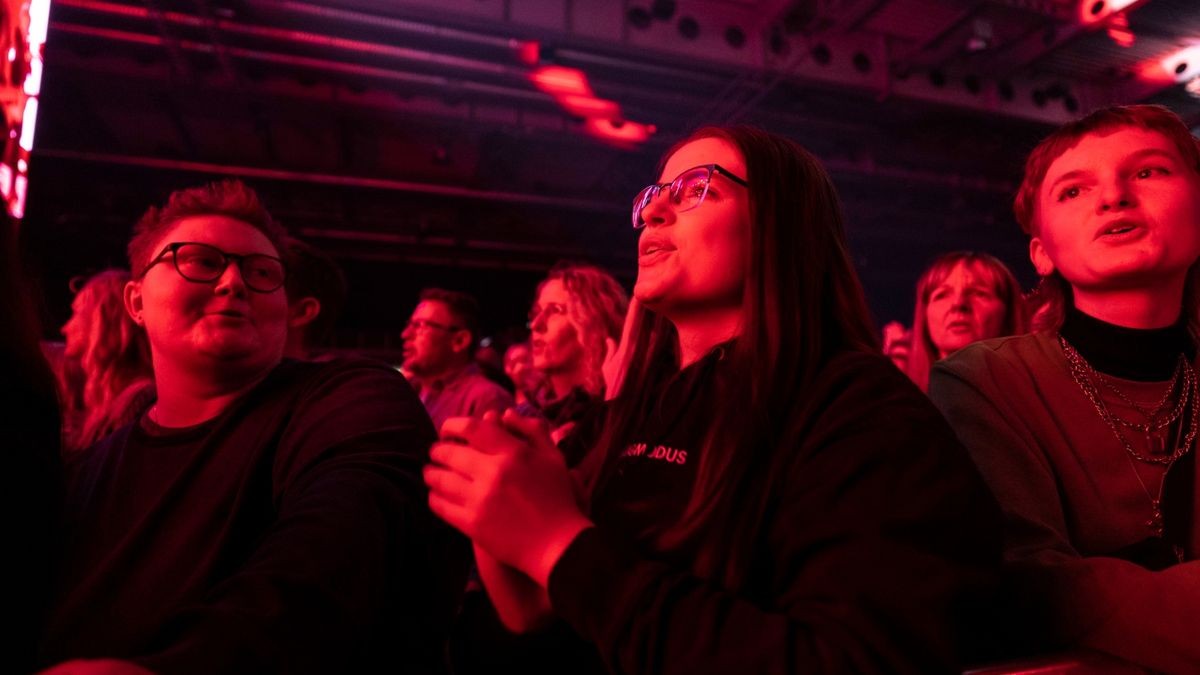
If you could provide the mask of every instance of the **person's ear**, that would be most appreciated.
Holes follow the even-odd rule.
[[[142,290],[141,288],[142,282],[139,280],[131,280],[125,284],[123,295],[124,305],[127,312],[136,325],[144,326]]]
[[[1039,275],[1044,277],[1052,274],[1055,270],[1055,266],[1039,237],[1035,236],[1030,240],[1029,251],[1030,259]]]
[[[466,330],[456,330],[451,339],[451,345],[454,352],[469,352],[474,339],[472,333]]]
[[[313,297],[305,297],[289,304],[288,311],[288,328],[295,329],[305,326],[315,320],[321,312],[320,301]]]

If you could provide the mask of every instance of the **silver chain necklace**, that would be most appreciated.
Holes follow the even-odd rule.
[[[1197,378],[1194,370],[1181,354],[1181,368],[1177,368],[1177,376],[1155,410],[1148,411],[1135,404],[1100,373],[1060,334],[1058,338],[1073,378],[1090,401],[1103,421],[1108,425],[1125,451],[1135,476],[1152,507],[1152,518],[1145,523],[1160,538],[1165,534],[1165,521],[1162,509],[1162,498],[1168,473],[1172,465],[1192,448],[1200,425],[1200,404],[1197,400]],[[1167,424],[1183,417],[1183,411],[1190,406],[1187,432],[1176,442],[1176,446],[1169,455],[1142,454],[1136,450],[1121,431],[1118,422],[1135,430],[1144,430],[1152,448],[1156,446],[1151,436],[1152,432],[1167,425],[1156,425],[1154,418],[1166,405],[1172,392],[1179,388],[1179,400]],[[1100,395],[1097,381],[1115,392],[1121,399],[1149,418],[1145,424],[1133,423],[1121,419],[1112,414]],[[1133,460],[1165,466],[1165,470],[1156,493],[1152,493],[1143,480]],[[1175,554],[1182,561],[1182,550],[1175,546]],[[1182,384],[1178,381],[1182,372]]]

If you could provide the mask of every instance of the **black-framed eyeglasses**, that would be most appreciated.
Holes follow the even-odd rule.
[[[421,319],[410,319],[406,325],[405,330],[410,330],[417,332],[429,329],[436,329],[448,332],[453,332],[465,329],[459,326],[444,324],[437,322]]]
[[[232,254],[208,244],[193,242],[175,242],[167,245],[139,274],[140,279],[154,266],[164,261],[170,255],[177,273],[187,281],[199,283],[209,283],[218,280],[232,262],[236,262],[246,287],[258,293],[269,293],[281,288],[286,280],[286,266],[280,258],[264,254]]]
[[[633,201],[632,222],[634,229],[640,229],[646,225],[640,214],[664,189],[668,189],[668,196],[677,213],[697,208],[704,200],[708,193],[710,183],[714,174],[722,174],[742,187],[749,187],[749,182],[717,164],[708,164],[691,168],[681,173],[669,183],[651,184],[639,192]]]

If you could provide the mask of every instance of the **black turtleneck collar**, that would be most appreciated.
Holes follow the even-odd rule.
[[[1159,329],[1136,329],[1117,326],[1086,314],[1074,307],[1072,303],[1068,303],[1060,333],[1096,370],[1115,377],[1139,381],[1159,381],[1169,379],[1175,371],[1180,353],[1190,362],[1195,360],[1196,346],[1188,331],[1183,317],[1172,326]]]

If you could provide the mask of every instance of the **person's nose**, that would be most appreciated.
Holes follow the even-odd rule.
[[[970,313],[971,309],[971,305],[969,301],[969,294],[965,291],[960,290],[954,293],[952,306],[954,310],[965,313]]]
[[[1128,180],[1121,176],[1112,176],[1102,181],[1099,188],[1099,198],[1097,204],[1097,212],[1101,214],[1111,211],[1128,209],[1136,205],[1135,195]]]
[[[669,195],[670,187],[664,187],[642,208],[641,217],[646,227],[671,225],[675,220],[675,211]]]
[[[247,293],[247,288],[239,265],[233,260],[229,260],[224,271],[218,279],[215,291],[218,295],[232,295],[236,297],[246,297]]]
[[[547,312],[540,310],[534,314],[530,323],[530,330],[537,333],[544,333],[547,328],[545,317]]]

